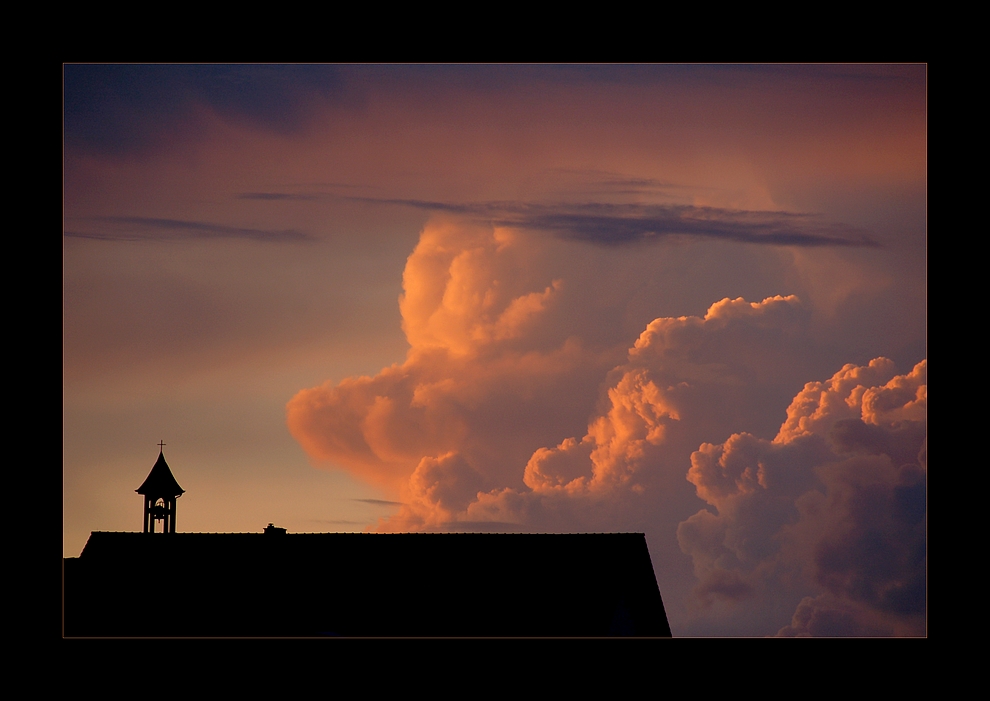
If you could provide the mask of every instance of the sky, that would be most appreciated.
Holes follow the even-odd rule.
[[[63,557],[78,556],[91,530],[139,530],[143,503],[136,490],[157,460],[159,442],[184,493],[176,505],[178,531],[257,532],[270,522],[294,532],[644,532],[674,636],[925,635],[927,590],[927,68],[922,65],[65,65],[63,74]]]

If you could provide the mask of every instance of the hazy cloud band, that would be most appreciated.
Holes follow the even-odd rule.
[[[63,235],[67,237],[115,241],[205,239],[228,239],[232,238],[271,242],[298,242],[314,240],[311,236],[296,230],[275,230],[228,226],[206,222],[161,218],[133,217],[97,217],[92,220],[112,225],[111,230],[102,230],[94,232],[63,231]]]

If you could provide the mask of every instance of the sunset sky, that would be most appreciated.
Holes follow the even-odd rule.
[[[921,65],[709,66],[136,66],[67,65],[64,69],[63,313],[63,556],[78,556],[91,530],[140,530],[143,501],[135,491],[158,458],[158,441],[184,493],[176,505],[179,531],[260,531],[269,521],[293,531],[645,532],[674,635],[922,635],[926,633],[927,317],[927,68]]]

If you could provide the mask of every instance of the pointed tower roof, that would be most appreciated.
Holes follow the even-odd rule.
[[[179,486],[163,456],[163,451],[159,456],[149,475],[136,492],[143,495],[155,498],[162,497],[178,497],[185,491]]]

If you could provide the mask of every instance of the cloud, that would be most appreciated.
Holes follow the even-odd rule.
[[[895,633],[895,629],[878,616],[872,615],[870,611],[830,595],[824,594],[817,597],[805,597],[798,606],[789,625],[781,628],[776,637],[866,637],[889,636]]]
[[[483,477],[457,452],[452,451],[437,457],[424,457],[415,470],[409,480],[409,490],[416,505],[430,505],[422,512],[421,521],[425,527],[442,525],[455,520],[454,515],[464,511],[485,485]]]
[[[437,220],[425,227],[418,245],[407,261],[400,304],[403,328],[410,345],[406,362],[386,368],[373,377],[357,377],[299,392],[287,406],[289,428],[311,456],[345,468],[406,501],[435,497],[442,508],[454,503],[448,488],[432,490],[423,480],[428,476],[438,481],[458,464],[458,485],[471,484],[485,490],[504,485],[507,466],[520,465],[520,473],[511,482],[522,486],[521,466],[548,435],[558,435],[585,418],[593,403],[594,389],[609,360],[586,350],[579,340],[562,335],[550,318],[563,284],[558,280],[545,280],[534,259],[534,242],[510,231]],[[466,465],[479,476],[469,478]],[[418,468],[418,483],[409,481]]]
[[[556,203],[552,204],[508,202],[458,203],[413,199],[358,197],[346,197],[355,201],[399,205],[432,211],[469,215],[491,221],[495,226],[548,232],[559,237],[606,246],[615,246],[664,240],[673,237],[703,238],[764,245],[806,247],[861,247],[876,248],[881,246],[865,231],[845,224],[825,222],[819,215],[782,211],[753,211],[683,205],[600,203],[590,202],[579,204]]]
[[[618,351],[592,347],[582,340],[595,319],[570,306],[586,298],[567,296],[571,281],[548,274],[555,249],[542,248],[547,240],[523,230],[432,219],[406,263],[399,305],[409,349],[406,360],[378,372],[300,391],[287,405],[288,428],[315,462],[344,469],[394,496],[402,506],[375,526],[382,531],[647,531],[664,591],[683,591],[691,600],[671,602],[681,630],[690,630],[690,616],[732,615],[732,607],[752,609],[754,619],[739,624],[745,634],[772,634],[782,628],[803,598],[828,595],[878,630],[913,632],[920,592],[916,561],[924,544],[924,506],[918,502],[925,467],[917,463],[925,439],[926,365],[898,376],[891,361],[880,358],[865,366],[847,365],[829,381],[807,383],[811,312],[796,295],[778,295],[758,301],[725,298],[712,304],[703,316],[656,317]],[[862,565],[872,543],[890,556],[874,571]],[[868,513],[888,514],[872,525],[863,520]]]
[[[311,236],[295,230],[277,230],[236,227],[206,222],[163,218],[133,217],[95,217],[88,220],[105,225],[96,231],[85,232],[75,231],[64,231],[64,236],[75,238],[83,238],[110,241],[217,239],[243,239],[275,243],[280,242],[301,242],[314,240]]]
[[[69,147],[87,152],[117,155],[140,153],[155,145],[161,145],[199,130],[205,109],[225,119],[284,134],[295,133],[306,124],[315,105],[322,103],[340,104],[349,94],[337,67],[324,65],[176,65],[68,64],[63,67],[65,143]]]
[[[704,317],[659,318],[650,323],[627,353],[627,361],[608,372],[606,398],[601,411],[589,421],[585,436],[567,438],[552,447],[541,447],[532,453],[522,474],[526,490],[511,488],[489,491],[469,506],[464,518],[547,522],[557,518],[556,528],[566,523],[586,528],[596,522],[581,514],[611,512],[612,528],[620,525],[630,502],[641,502],[637,508],[651,509],[669,499],[680,500],[677,509],[685,508],[678,480],[683,479],[689,455],[700,437],[749,420],[760,408],[760,398],[751,390],[754,382],[762,383],[765,389],[792,383],[795,369],[786,359],[800,346],[808,314],[797,297],[777,297],[753,303],[726,299],[711,306]],[[654,525],[663,517],[645,515]]]
[[[610,98],[612,110],[621,113],[630,88],[664,95],[667,104],[702,91],[719,91],[731,101],[758,90],[763,102],[774,105],[782,93],[792,101],[808,91],[819,101],[823,94],[876,102],[879,94],[890,103],[907,92],[923,103],[925,66],[759,66],[654,66],[584,65],[562,66],[324,65],[67,64],[63,68],[64,131],[68,147],[115,155],[139,153],[152,145],[168,145],[169,139],[197,129],[204,112],[283,135],[296,133],[308,126],[318,106],[357,109],[367,106],[370,94],[401,95],[412,93],[428,105],[448,104],[471,98],[502,104],[513,96],[536,94],[560,98],[561,92],[584,92],[591,102],[604,93]]]
[[[553,232],[560,236],[602,245],[619,245],[639,241],[647,241],[674,236],[687,236],[766,245],[812,247],[830,246],[877,247],[876,243],[863,232],[850,227],[836,224],[827,225],[811,215],[787,212],[759,212],[684,205],[645,205],[597,204],[576,206],[573,211],[533,211],[497,220],[499,224]]]
[[[640,494],[658,480],[681,487],[689,456],[701,439],[753,422],[754,407],[769,396],[785,396],[801,375],[800,352],[809,315],[797,297],[773,297],[757,303],[727,299],[712,305],[704,317],[660,318],[649,324],[618,366],[612,353],[592,350],[571,334],[578,311],[557,308],[567,282],[543,277],[538,240],[517,230],[467,225],[461,220],[438,219],[426,227],[405,268],[400,306],[403,328],[410,345],[406,360],[370,377],[353,378],[299,392],[287,406],[288,427],[313,458],[340,466],[400,497],[405,506],[385,527],[421,528],[462,521],[524,523],[530,517],[568,507],[535,503],[545,498],[610,499],[617,493]],[[603,410],[588,421],[604,378]],[[558,524],[580,527],[580,515]],[[584,424],[585,435],[573,436],[571,427]]]
[[[275,192],[254,192],[235,195],[237,199],[264,201],[285,201],[342,200],[379,205],[390,205],[474,218],[477,224],[506,229],[539,231],[567,240],[580,241],[600,246],[617,247],[641,243],[654,243],[679,238],[710,239],[768,246],[784,246],[802,248],[880,248],[880,244],[865,230],[840,223],[825,221],[820,215],[783,211],[756,211],[676,204],[652,204],[585,202],[579,204],[566,202],[546,203],[497,201],[460,203],[433,200],[343,195],[331,192],[307,193]],[[624,178],[617,175],[610,178],[600,177],[570,185],[571,196],[579,195],[582,189],[605,189],[613,196],[638,193],[640,188],[675,187],[646,178]]]
[[[755,599],[783,589],[807,594],[783,634],[919,634],[925,634],[927,563],[927,361],[920,362],[906,375],[897,375],[892,361],[879,357],[864,366],[846,365],[828,381],[807,383],[788,408],[787,418],[772,442],[744,433],[733,434],[723,444],[704,444],[692,454],[688,479],[714,511],[702,510],[680,524],[677,535],[683,551],[691,556],[700,583],[695,593],[706,606],[719,596],[718,583],[730,580],[745,584]],[[739,598],[726,593],[722,599]]]

